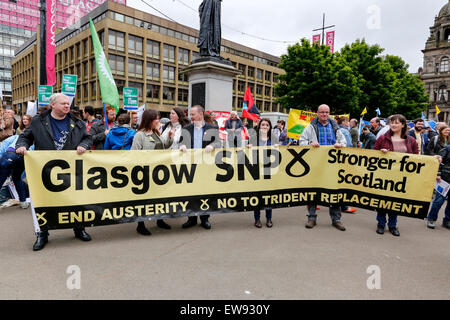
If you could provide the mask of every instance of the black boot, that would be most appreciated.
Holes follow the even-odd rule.
[[[182,225],[182,228],[189,228],[196,225],[197,223],[197,217],[195,216],[191,216],[193,217],[189,217],[187,222]]]
[[[138,226],[136,230],[139,234],[147,236],[151,235],[151,233],[145,226],[144,222],[138,222]]]
[[[74,231],[75,237],[83,241],[91,241],[91,238],[89,234],[88,235],[84,228],[75,228],[73,229]]]
[[[44,248],[44,247],[48,241],[48,232],[46,231],[42,231],[38,233],[37,239],[33,246],[33,251],[38,251]]]
[[[170,230],[171,228],[171,226],[166,223],[163,219],[159,219],[158,221],[157,219],[157,226],[160,228]]]

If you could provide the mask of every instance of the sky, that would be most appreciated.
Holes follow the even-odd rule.
[[[384,54],[398,55],[410,66],[408,71],[416,73],[419,67],[423,67],[423,50],[430,33],[429,29],[434,23],[434,19],[448,0],[313,0],[222,0],[222,37],[246,46],[278,56],[287,53],[287,47],[298,42],[302,37],[311,40],[314,33],[313,29],[321,28],[324,12],[326,17],[325,25],[336,25],[331,30],[336,31],[335,47],[337,51],[346,44],[363,38],[371,45],[378,44],[385,49]],[[180,24],[199,29],[198,7],[203,0],[127,0],[127,5],[132,7],[162,17],[164,14]],[[150,7],[154,7],[163,14]]]

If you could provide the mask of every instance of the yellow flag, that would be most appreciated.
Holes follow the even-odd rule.
[[[364,108],[364,109],[361,114],[361,116],[362,116],[367,113],[367,108]]]
[[[439,115],[441,111],[439,109],[437,105],[436,105],[435,109],[436,107],[436,115]]]
[[[291,109],[289,116],[287,130],[287,134],[289,138],[298,140],[303,131],[318,114],[310,112],[296,109]]]

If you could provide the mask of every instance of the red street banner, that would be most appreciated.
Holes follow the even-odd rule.
[[[312,41],[314,45],[316,43],[320,45],[321,35],[319,34],[317,35],[313,35],[313,39]]]
[[[47,0],[46,4],[47,4],[46,30],[46,65],[47,81],[47,85],[52,85],[56,84],[55,58],[55,45],[56,23],[56,0]]]
[[[327,32],[326,37],[326,45],[330,47],[330,50],[333,54],[334,52],[334,45],[335,35],[335,31],[329,31],[331,32]]]

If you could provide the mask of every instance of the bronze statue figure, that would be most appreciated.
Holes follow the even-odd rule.
[[[220,57],[221,43],[221,0],[204,0],[201,4],[199,8],[200,20],[200,31],[197,45],[200,50],[200,57]]]

